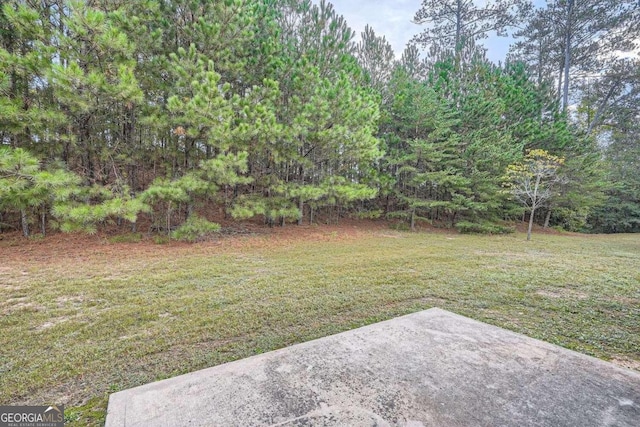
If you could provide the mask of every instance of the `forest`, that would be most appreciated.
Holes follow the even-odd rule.
[[[93,233],[105,227],[170,234],[175,239],[195,240],[220,228],[217,222],[254,219],[271,226],[338,221],[343,217],[391,219],[413,230],[422,223],[468,232],[507,233],[515,221],[592,233],[640,232],[640,6],[636,0],[549,0],[543,8],[526,1],[416,0],[415,36],[403,52],[395,52],[387,40],[368,26],[358,38],[347,22],[326,0],[5,0],[0,11],[0,229],[30,235],[55,231]],[[488,61],[482,40],[495,33],[514,37],[506,61],[498,64]]]

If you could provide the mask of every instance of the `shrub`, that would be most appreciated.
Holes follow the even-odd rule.
[[[396,222],[398,223],[393,223],[389,225],[390,229],[398,231],[410,231],[410,227],[407,223],[403,222]]]
[[[154,243],[160,245],[169,243],[170,241],[169,237],[165,235],[157,235],[153,237],[153,239]]]
[[[377,209],[379,210],[373,210],[361,211],[357,212],[354,214],[355,218],[360,219],[378,219],[382,216],[383,212],[384,211]]]
[[[209,234],[217,232],[220,230],[220,225],[216,223],[212,223],[205,219],[194,214],[190,216],[188,220],[171,233],[171,237],[177,240],[191,242],[195,242],[201,240]]]
[[[455,226],[457,230],[461,233],[466,234],[507,234],[512,233],[516,230],[514,228],[509,226],[505,226],[489,222],[475,223],[468,221],[460,221]]]

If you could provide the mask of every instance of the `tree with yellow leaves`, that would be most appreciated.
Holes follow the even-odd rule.
[[[523,204],[530,213],[529,223],[527,235],[527,241],[531,240],[531,235],[534,216],[536,209],[544,205],[553,195],[553,185],[559,181],[558,169],[564,164],[564,158],[558,157],[550,154],[546,151],[541,149],[529,150],[523,162],[514,164],[508,166],[504,179],[505,185],[516,200]]]

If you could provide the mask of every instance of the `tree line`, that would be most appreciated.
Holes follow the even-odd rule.
[[[191,240],[220,227],[207,218],[245,219],[259,217],[270,225],[336,220],[344,215],[399,218],[413,229],[421,220],[466,231],[503,232],[506,224],[529,212],[532,220],[569,229],[614,232],[640,230],[640,188],[638,179],[638,59],[620,59],[638,37],[638,8],[635,2],[553,0],[540,10],[520,0],[498,0],[479,7],[471,1],[422,1],[414,21],[431,24],[410,43],[398,59],[388,42],[367,27],[356,44],[354,33],[329,2],[304,0],[108,0],[8,0],[0,11],[0,228],[20,228],[25,236],[51,229],[93,232],[108,223],[135,230],[143,217],[148,227]],[[543,204],[517,197],[513,173],[535,153],[562,160]],[[515,31],[521,26],[505,64],[489,62],[480,41],[490,32]]]

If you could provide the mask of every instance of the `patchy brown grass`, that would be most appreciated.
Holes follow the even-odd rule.
[[[192,245],[173,242],[158,246],[147,236],[134,243],[111,243],[109,234],[95,236],[57,235],[37,240],[24,240],[15,235],[0,235],[0,402],[8,404],[64,403],[72,408],[68,411],[69,425],[100,425],[104,418],[108,393],[278,348],[412,312],[436,306],[608,360],[631,369],[640,369],[640,240],[635,236],[591,236],[550,233],[535,235],[533,242],[526,242],[522,233],[508,236],[468,236],[439,232],[408,233],[391,230],[381,223],[348,222],[338,226],[312,226],[276,228],[247,227],[240,233],[228,233],[215,240]]]

